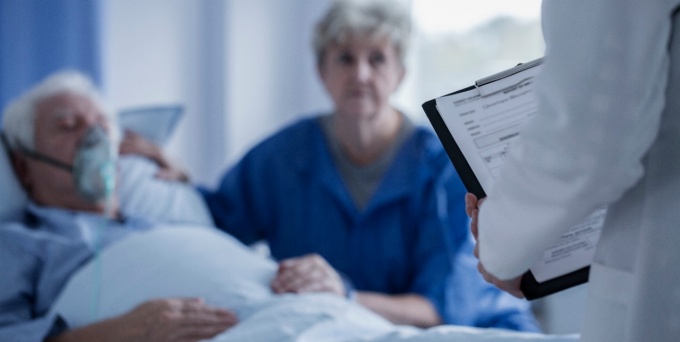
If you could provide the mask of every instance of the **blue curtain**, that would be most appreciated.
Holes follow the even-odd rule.
[[[4,109],[8,102],[51,73],[66,68],[79,70],[90,76],[98,86],[102,86],[102,4],[100,0],[0,0],[0,108]]]

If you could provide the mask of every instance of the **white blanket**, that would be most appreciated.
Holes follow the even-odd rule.
[[[71,278],[53,308],[73,328],[125,313],[146,300],[167,297],[202,297],[210,305],[227,308],[236,312],[240,321],[238,325],[213,339],[215,341],[369,341],[376,342],[409,341],[576,341],[578,336],[555,336],[453,326],[445,326],[424,330],[394,325],[357,304],[335,296],[322,294],[304,295],[273,295],[268,287],[276,271],[275,263],[256,254],[229,236],[209,228],[184,226],[159,228],[150,232],[137,234],[108,248],[95,260],[86,265]]]

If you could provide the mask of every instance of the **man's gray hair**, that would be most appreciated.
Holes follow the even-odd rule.
[[[85,96],[99,108],[105,116],[109,124],[110,132],[114,142],[118,141],[119,134],[115,114],[104,101],[100,93],[89,78],[78,71],[67,70],[54,73],[13,101],[4,109],[2,127],[10,149],[15,151],[23,148],[31,151],[35,149],[34,129],[37,114],[36,109],[39,102],[55,95],[69,93]]]
[[[323,62],[324,55],[328,47],[333,44],[346,42],[351,36],[372,37],[380,37],[387,36],[395,48],[399,57],[400,62],[404,65],[405,57],[411,32],[411,25],[410,14],[403,5],[402,1],[390,0],[336,0],[324,17],[316,24],[313,40],[313,45],[318,65]]]

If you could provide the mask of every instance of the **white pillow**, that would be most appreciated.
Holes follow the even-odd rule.
[[[126,313],[150,299],[202,297],[208,305],[233,310],[239,319],[240,324],[211,340],[216,342],[269,341],[363,341],[368,337],[386,333],[394,329],[392,324],[357,304],[340,297],[327,294],[273,295],[269,286],[277,271],[277,263],[254,253],[232,237],[215,229],[197,226],[180,226],[176,227],[159,227],[151,231],[134,234],[106,249],[95,259],[84,266],[71,277],[51,310],[65,320],[71,329]]]
[[[125,155],[119,158],[119,178],[118,191],[121,209],[125,214],[140,216],[165,222],[184,223],[190,223],[214,226],[213,220],[203,199],[195,188],[189,184],[165,181],[154,177],[159,167],[152,161],[140,156]]]
[[[155,163],[143,157],[127,155],[120,157],[119,164],[120,173],[118,191],[122,211],[127,214],[140,216],[165,222],[188,223],[214,226],[214,223],[206,205],[197,190],[188,184],[160,180],[155,177],[158,167]],[[123,129],[128,129],[136,132],[159,146],[163,146],[173,133],[184,111],[184,107],[180,105],[163,105],[159,106],[146,106],[127,109],[118,113],[119,126]]]
[[[0,222],[5,221],[16,221],[21,219],[23,215],[23,209],[25,208],[27,201],[27,197],[15,176],[6,150],[3,146],[0,150],[0,188],[2,192],[0,204]]]
[[[233,310],[239,318],[239,324],[210,340],[216,342],[267,341],[332,342],[486,342],[493,341],[516,342],[578,342],[578,335],[550,335],[458,326],[441,326],[425,330],[395,325],[356,303],[330,294],[274,295],[268,287],[277,271],[276,262],[257,255],[233,238],[215,229],[196,226],[161,227],[147,232],[134,234],[106,249],[95,259],[84,266],[70,278],[51,310],[65,320],[70,328],[76,328],[129,312],[138,305],[151,299],[201,297],[209,305]]]
[[[240,318],[249,316],[256,307],[273,296],[269,286],[276,273],[277,265],[271,260],[257,255],[232,237],[213,228],[187,225],[157,227],[147,232],[136,233],[109,247],[100,254],[100,260],[95,259],[84,266],[70,278],[51,310],[62,316],[71,329],[128,312],[139,304],[152,299],[175,297],[203,297],[209,305],[234,309]]]

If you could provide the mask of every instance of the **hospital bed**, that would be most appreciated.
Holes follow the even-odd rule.
[[[422,341],[510,341],[514,342],[535,341],[567,342],[579,340],[577,335],[549,335],[455,326],[442,326],[424,330],[411,327],[395,325],[350,300],[327,294],[291,295],[274,295],[268,287],[276,271],[276,263],[264,256],[257,254],[228,235],[213,228],[212,221],[205,205],[196,191],[188,185],[161,181],[153,177],[156,167],[151,161],[138,157],[125,157],[120,160],[121,181],[119,186],[122,209],[129,213],[162,220],[172,225],[172,229],[159,229],[134,235],[104,250],[99,257],[82,267],[68,282],[52,310],[60,314],[71,327],[77,327],[127,312],[147,300],[166,297],[202,297],[210,305],[223,307],[236,311],[241,323],[216,337],[211,341],[361,341],[365,342]],[[6,200],[0,204],[0,221],[20,219],[27,198],[14,177],[5,153],[0,153],[0,187]]]

